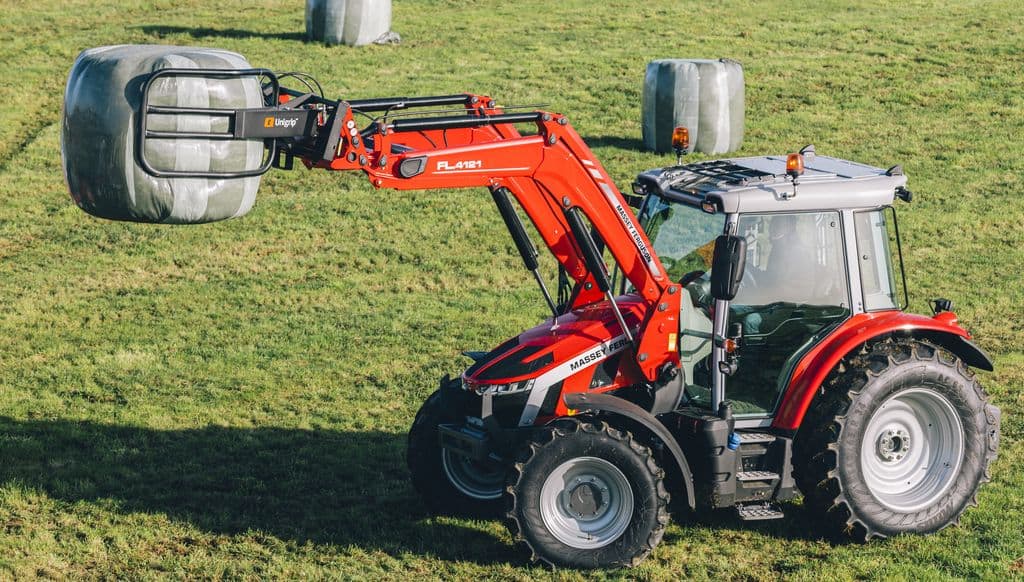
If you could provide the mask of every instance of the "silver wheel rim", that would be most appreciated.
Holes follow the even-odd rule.
[[[606,460],[594,457],[580,457],[564,462],[553,470],[543,484],[540,499],[541,518],[548,531],[561,543],[577,549],[592,549],[606,546],[620,537],[628,527],[632,518],[634,501],[632,489],[627,479],[620,469]]]
[[[952,487],[962,463],[964,452],[964,430],[958,415],[949,400],[931,388],[918,387],[896,393],[882,403],[869,420],[861,446],[861,469],[868,488],[877,501],[891,510],[906,513],[915,512],[931,505]]]
[[[505,474],[503,465],[496,461],[475,461],[464,456],[452,453],[442,448],[442,467],[451,484],[459,491],[470,498],[482,500],[492,500],[501,497],[504,488]]]

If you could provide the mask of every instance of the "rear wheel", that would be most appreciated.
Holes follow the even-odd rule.
[[[462,422],[466,416],[478,411],[472,395],[463,391],[455,381],[439,389],[426,400],[417,414],[409,433],[407,449],[407,461],[414,487],[431,510],[441,514],[487,517],[493,517],[500,513],[506,470],[504,463],[494,460],[476,461],[444,449],[439,445],[438,424]]]
[[[887,340],[873,344],[843,362],[826,383],[825,391],[809,412],[794,442],[794,473],[809,510],[824,518],[824,523],[837,533],[844,533],[861,540],[905,533],[930,533],[956,522],[968,505],[976,504],[976,493],[981,483],[988,480],[988,465],[995,457],[998,443],[999,411],[987,403],[985,394],[973,375],[958,358],[925,341]]]
[[[555,566],[592,568],[614,566],[632,566],[642,561],[660,541],[669,520],[668,508],[669,496],[663,484],[664,474],[647,446],[635,440],[630,433],[618,431],[604,423],[580,422],[573,418],[558,421],[524,446],[509,474],[508,524],[514,538],[529,549],[534,557]]]

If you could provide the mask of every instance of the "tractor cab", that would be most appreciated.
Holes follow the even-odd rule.
[[[639,175],[633,190],[645,196],[638,217],[669,275],[684,287],[680,321],[679,350],[685,386],[683,404],[717,411],[724,400],[729,400],[738,427],[770,426],[795,367],[808,352],[851,316],[868,311],[897,310],[905,306],[905,288],[902,281],[893,199],[904,192],[905,178],[898,167],[888,171],[834,158],[816,155],[807,147],[801,155],[802,173],[793,172],[794,161],[784,155],[712,161],[648,171]],[[730,246],[736,257],[716,256],[716,242],[722,256]],[[716,283],[715,264],[727,270]]]

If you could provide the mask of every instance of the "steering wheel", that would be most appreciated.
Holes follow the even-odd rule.
[[[706,271],[702,270],[695,270],[687,273],[682,276],[678,282],[681,286],[685,287],[705,274]]]

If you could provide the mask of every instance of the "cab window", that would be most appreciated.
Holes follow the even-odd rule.
[[[858,249],[858,258],[865,311],[895,309],[899,308],[887,223],[887,217],[882,209],[866,212],[854,213],[854,224]]]
[[[747,266],[737,295],[730,305],[730,324],[742,324],[743,336],[737,372],[726,380],[726,397],[732,401],[736,415],[755,416],[773,412],[791,369],[801,357],[827,333],[851,314],[848,282],[840,214],[836,211],[782,214],[744,215],[739,220],[737,234],[747,239]]]
[[[719,214],[709,214],[695,207],[658,198],[650,197],[639,219],[658,256],[668,273],[670,279],[677,282],[687,273],[710,270],[715,238],[723,233],[724,225],[724,216]]]

